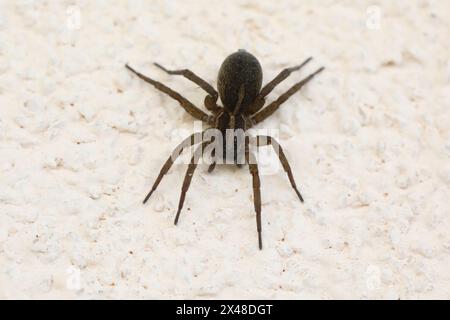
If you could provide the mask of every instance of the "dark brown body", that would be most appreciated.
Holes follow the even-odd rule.
[[[263,76],[261,66],[256,57],[244,50],[240,50],[226,57],[219,71],[217,83],[220,98],[223,104],[224,109],[233,114],[245,113],[251,104],[253,104],[261,89]]]
[[[195,118],[209,125],[210,129],[200,133],[195,133],[180,143],[163,166],[150,191],[144,199],[144,204],[148,200],[177,158],[185,149],[199,143],[189,164],[183,183],[177,212],[173,223],[177,224],[192,178],[197,166],[197,161],[204,152],[204,148],[215,141],[215,137],[211,136],[207,137],[207,132],[216,129],[221,132],[216,135],[223,138],[223,157],[229,162],[240,164],[248,164],[253,186],[253,199],[256,216],[259,249],[262,249],[261,202],[259,170],[256,158],[250,146],[257,147],[271,145],[276,153],[291,184],[299,199],[303,202],[303,198],[298,190],[288,161],[280,145],[273,137],[258,135],[253,140],[245,138],[245,131],[268,118],[287,100],[324,69],[320,68],[296,84],[269,104],[265,106],[265,98],[273,89],[293,72],[299,70],[313,58],[306,59],[302,64],[282,70],[274,79],[261,88],[262,84],[262,69],[257,59],[252,55],[244,50],[239,50],[226,58],[222,64],[218,76],[218,92],[207,82],[188,69],[174,70],[168,70],[156,63],[154,64],[167,73],[173,75],[180,75],[195,83],[208,93],[203,103],[210,114],[206,113],[180,94],[160,82],[146,76],[126,65],[129,70],[154,87],[179,102],[180,106]],[[208,171],[213,171],[216,162],[212,162]],[[217,104],[219,96],[223,106]],[[229,155],[233,150],[234,156],[231,160]]]
[[[223,105],[223,111],[217,116],[215,127],[219,129],[222,133],[223,139],[223,156],[230,161],[230,155],[234,159],[234,163],[243,164],[245,160],[242,156],[244,148],[244,140],[243,135],[249,126],[249,120],[245,115],[251,106],[255,101],[261,89],[263,76],[261,66],[258,60],[251,54],[241,49],[227,57],[222,64],[219,71],[217,83],[219,95],[221,101]],[[241,155],[240,159],[237,155]]]

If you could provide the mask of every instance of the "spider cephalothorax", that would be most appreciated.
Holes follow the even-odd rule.
[[[239,50],[226,58],[222,64],[218,76],[218,92],[209,84],[188,69],[170,71],[155,62],[155,65],[169,74],[183,76],[197,84],[208,93],[204,102],[206,109],[210,111],[212,115],[207,114],[178,93],[161,83],[143,75],[127,65],[125,66],[142,79],[179,102],[182,107],[195,118],[204,122],[217,131],[223,136],[223,148],[220,152],[225,159],[232,152],[234,162],[240,166],[240,160],[249,165],[249,170],[252,176],[253,184],[254,204],[256,215],[259,248],[262,249],[261,226],[261,208],[260,181],[257,162],[253,152],[249,149],[251,145],[256,146],[271,145],[277,154],[293,188],[302,203],[303,199],[297,188],[289,164],[281,147],[273,137],[265,136],[257,136],[253,138],[245,136],[240,144],[238,138],[233,133],[238,131],[244,132],[272,115],[283,103],[316,75],[325,68],[320,68],[301,81],[297,83],[273,102],[264,107],[266,96],[281,82],[293,72],[298,70],[313,58],[309,58],[300,65],[285,69],[261,89],[262,83],[262,69],[257,59],[252,55],[244,50]],[[179,144],[162,168],[152,188],[144,200],[144,204],[156,189],[163,177],[183,150],[198,143],[186,173],[183,184],[178,209],[174,223],[177,224],[181,210],[195,170],[197,166],[197,161],[203,153],[205,147],[215,140],[207,137],[206,131],[199,133],[195,133]],[[208,172],[214,170],[216,162],[214,161],[210,166]],[[219,96],[223,107],[216,104]],[[217,149],[212,149],[213,157]]]

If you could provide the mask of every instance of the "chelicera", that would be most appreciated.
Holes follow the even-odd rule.
[[[249,166],[249,170],[252,177],[254,205],[256,216],[259,249],[262,249],[261,225],[261,207],[260,180],[257,162],[254,153],[250,150],[250,146],[256,146],[271,145],[278,156],[283,168],[287,175],[291,185],[302,203],[303,199],[297,187],[288,161],[281,147],[273,137],[267,136],[257,136],[250,139],[246,134],[244,139],[239,140],[233,133],[238,131],[245,132],[253,126],[268,118],[287,100],[324,69],[320,68],[293,86],[274,101],[264,107],[266,98],[273,89],[293,72],[298,70],[313,59],[309,58],[299,65],[284,69],[271,81],[262,88],[262,70],[259,61],[251,54],[242,49],[226,57],[220,68],[217,81],[218,93],[211,85],[188,69],[180,70],[168,70],[155,62],[156,66],[171,75],[180,75],[192,81],[208,93],[203,103],[210,114],[204,112],[181,95],[165,85],[142,74],[127,65],[126,67],[140,78],[177,101],[193,117],[204,122],[211,128],[220,131],[223,135],[223,150],[219,150],[224,158],[228,158],[229,152],[234,154],[234,163],[240,165],[240,158]],[[144,199],[145,204],[183,150],[197,144],[194,154],[188,166],[182,187],[178,208],[174,223],[177,224],[197,163],[198,158],[203,154],[205,147],[215,139],[205,138],[208,129],[202,132],[193,134],[180,143],[163,166],[150,191]],[[215,160],[210,166],[208,172],[214,170],[216,163]],[[223,106],[217,104],[219,96]],[[218,149],[213,149],[212,156],[216,153]],[[227,133],[231,132],[231,136]]]

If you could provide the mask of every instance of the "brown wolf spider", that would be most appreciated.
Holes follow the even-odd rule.
[[[265,107],[265,98],[273,89],[293,72],[298,70],[311,61],[311,57],[307,59],[300,65],[284,69],[271,81],[262,88],[262,70],[257,58],[244,50],[239,50],[226,58],[222,64],[218,76],[218,92],[208,83],[187,69],[170,71],[155,62],[155,65],[167,73],[173,75],[181,75],[195,83],[208,93],[204,101],[205,108],[213,114],[209,115],[201,110],[181,95],[163,84],[148,77],[136,71],[127,64],[126,67],[140,78],[179,102],[184,109],[195,118],[220,131],[225,141],[231,139],[231,150],[224,144],[222,155],[226,158],[230,150],[234,155],[234,163],[238,164],[237,150],[243,147],[245,155],[244,163],[248,164],[253,183],[254,206],[256,215],[259,248],[262,249],[260,179],[255,156],[250,150],[250,144],[257,146],[271,145],[277,154],[293,188],[302,203],[303,199],[298,190],[288,161],[282,149],[276,140],[269,136],[258,136],[253,139],[245,136],[243,145],[237,142],[236,136],[232,134],[230,138],[227,131],[234,132],[238,130],[245,131],[269,117],[287,100],[298,91],[316,75],[325,69],[322,67],[294,85],[277,99]],[[202,142],[196,149],[187,170],[182,187],[177,214],[173,223],[177,224],[181,210],[195,170],[197,166],[197,160],[203,153],[203,148],[215,140],[204,139],[205,132],[195,133],[181,142],[163,166],[150,191],[143,201],[144,205],[155,190],[178,156],[187,148]],[[208,170],[210,173],[215,168],[216,160],[210,166]],[[219,96],[224,107],[220,107],[217,103]],[[213,149],[212,157],[217,150]]]

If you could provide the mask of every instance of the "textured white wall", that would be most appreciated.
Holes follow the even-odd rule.
[[[450,34],[450,1],[276,1],[207,1],[26,1],[0,0],[0,298],[426,298],[450,298],[450,190]],[[170,85],[201,106],[205,93],[185,79],[167,76],[151,64],[155,61],[172,68],[189,67],[215,85],[218,69],[224,57],[242,47],[259,57],[268,81],[283,68],[297,64],[310,55],[316,59],[305,69],[293,75],[271,94],[271,100],[314,69],[324,64],[327,70],[287,102],[262,128],[280,129],[280,138],[306,201],[300,204],[283,173],[262,176],[264,251],[258,251],[250,176],[247,170],[221,166],[210,175],[199,165],[177,228],[173,223],[185,166],[174,166],[146,207],[140,204],[165,160],[182,135],[194,131],[192,118],[171,100],[127,72],[123,65],[128,62],[143,72]]]

